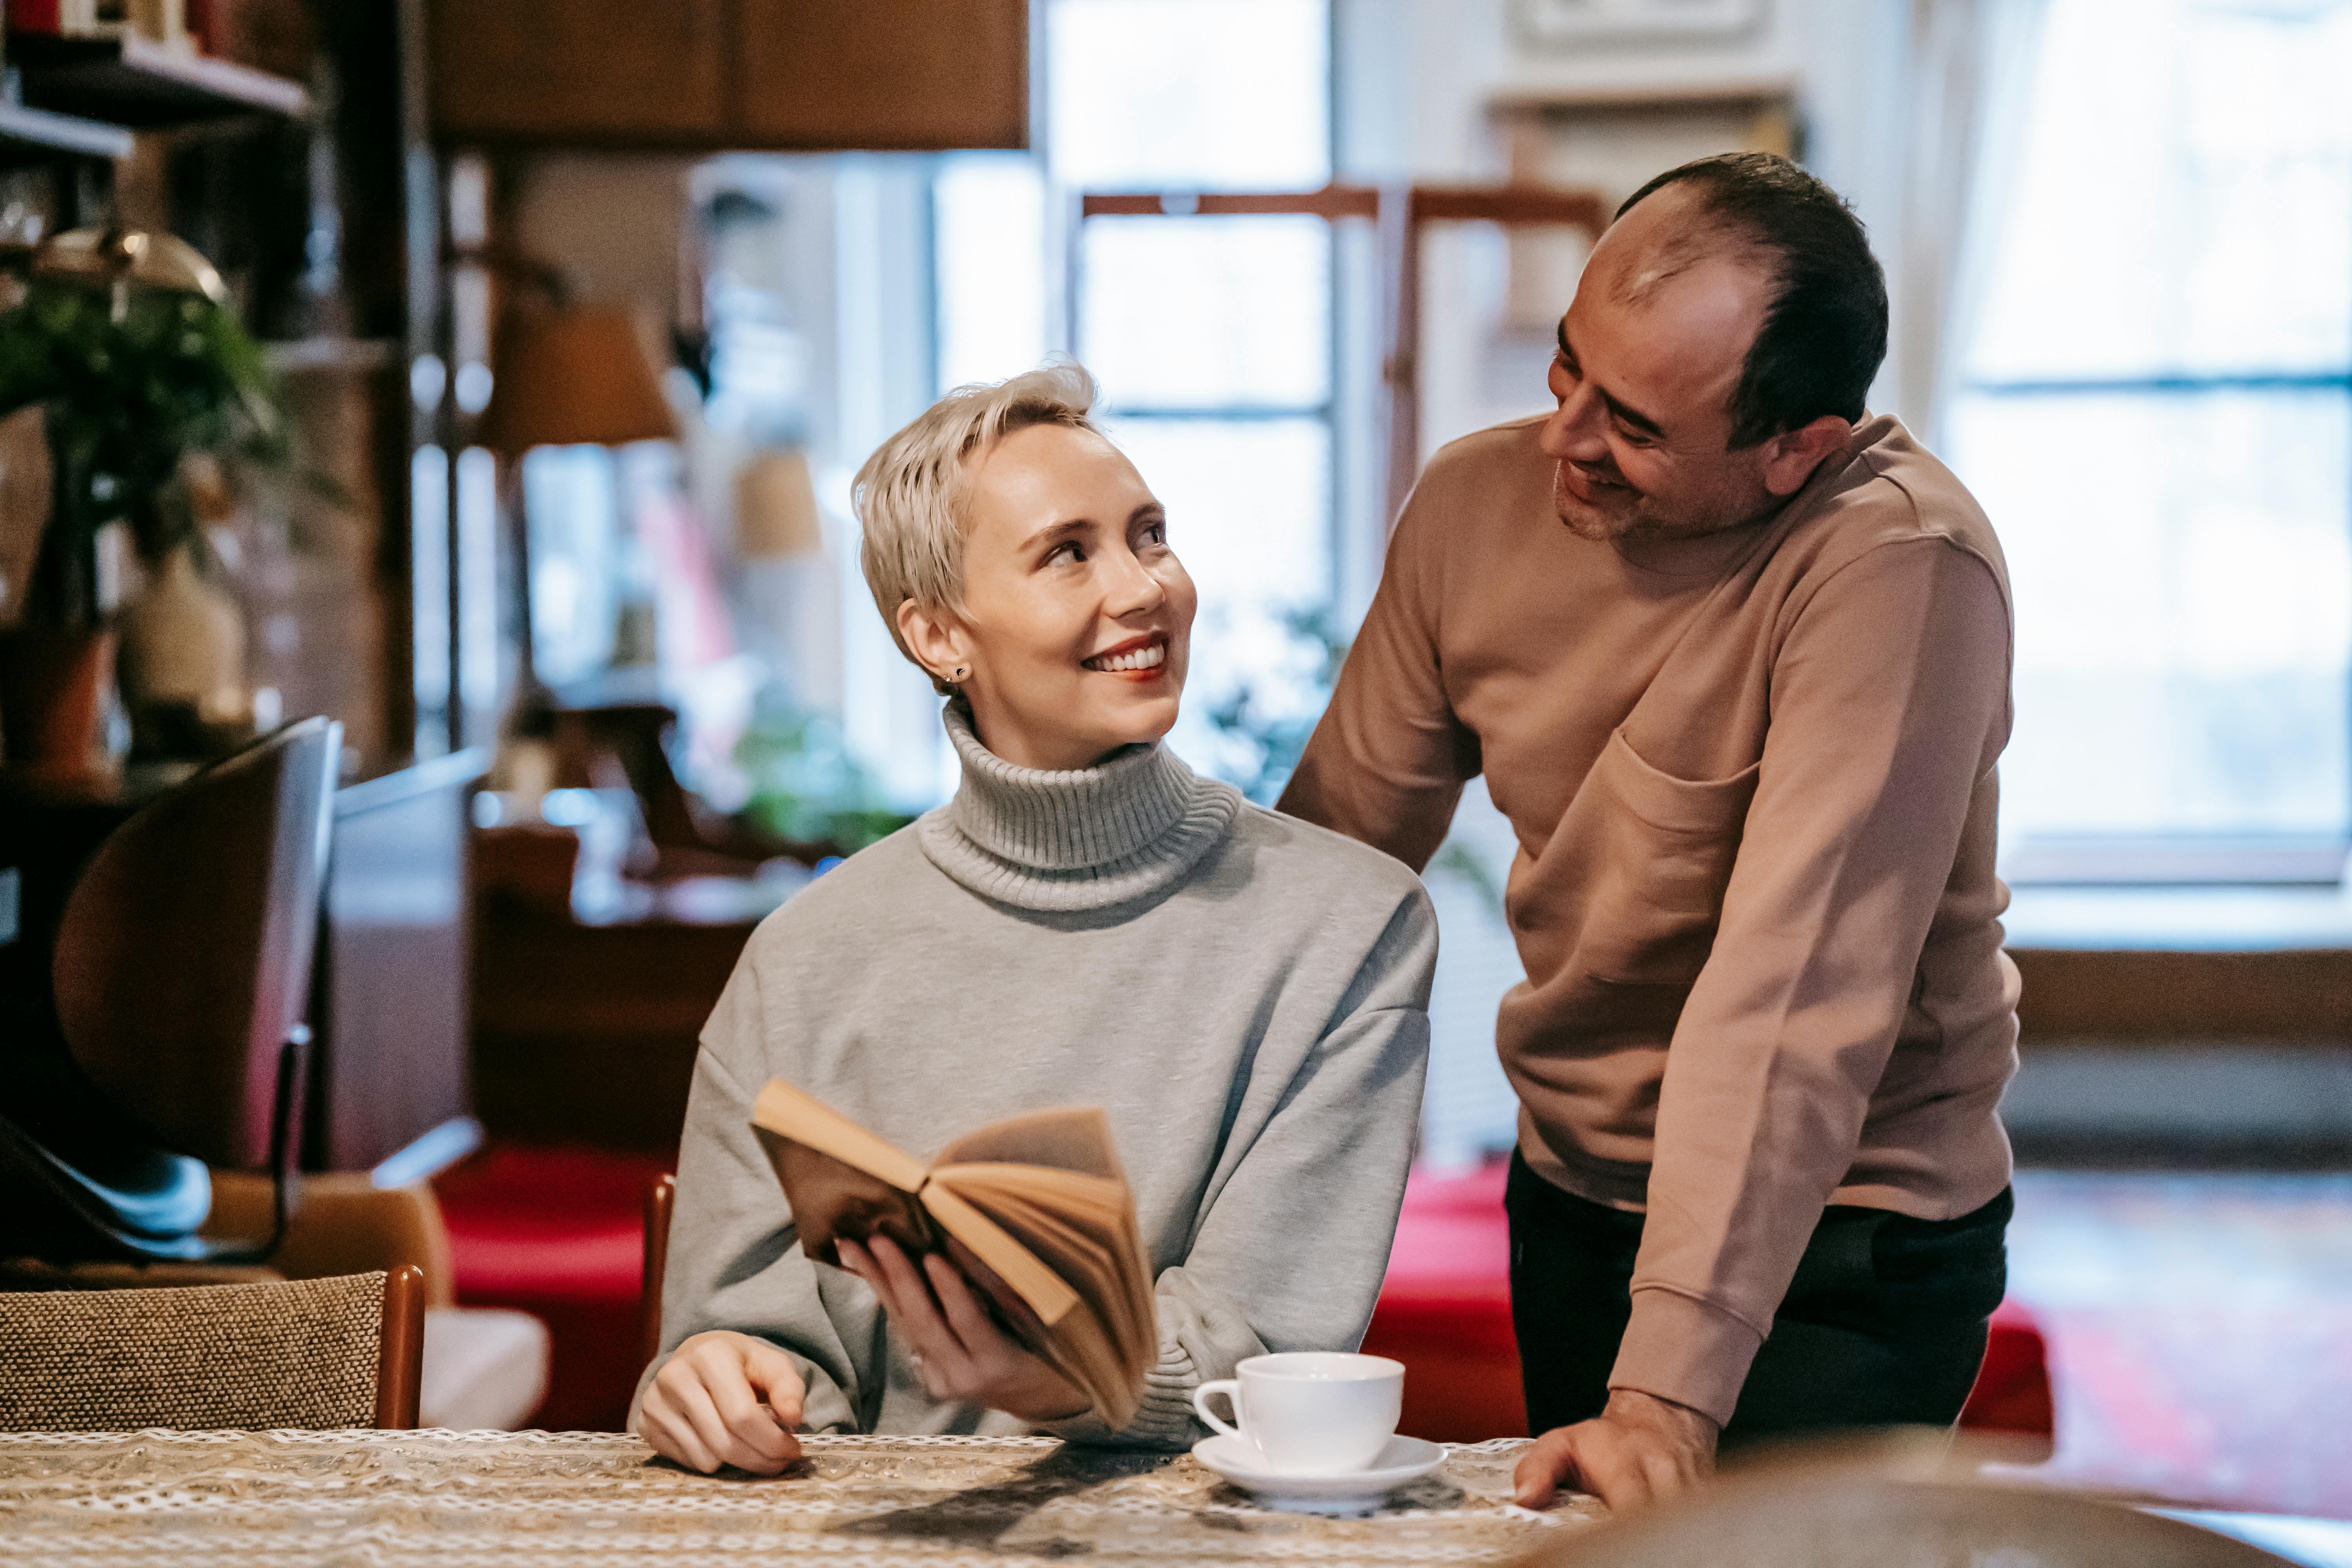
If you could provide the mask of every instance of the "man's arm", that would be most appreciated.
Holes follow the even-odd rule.
[[[1481,771],[1477,739],[1454,716],[1443,687],[1439,667],[1435,607],[1442,593],[1442,535],[1426,478],[1408,503],[1390,545],[1380,586],[1335,684],[1335,691],[1280,799],[1277,809],[1368,844],[1421,871],[1444,839],[1465,782]]]
[[[1636,1468],[1709,1456],[1825,1203],[1845,1174],[1912,992],[1919,956],[1952,868],[1973,795],[2008,736],[2011,643],[2009,608],[1990,566],[1973,553],[1938,540],[1883,545],[1834,574],[1800,611],[1773,666],[1771,728],[1712,953],[1684,1009],[1667,1057],[1630,1321],[1611,1379],[1610,1413],[1562,1433],[1631,1447]],[[1521,1468],[1522,1496],[1540,1496],[1574,1470],[1561,1441]]]

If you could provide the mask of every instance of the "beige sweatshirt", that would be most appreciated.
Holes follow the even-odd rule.
[[[1893,418],[1876,417],[1767,521],[1697,539],[1596,544],[1559,523],[1534,419],[1454,442],[1431,463],[1397,528],[1378,595],[1281,806],[1423,866],[1444,837],[1464,781],[1480,773],[1518,838],[1505,908],[1528,976],[1500,1006],[1497,1048],[1523,1102],[1520,1149],[1535,1170],[1570,1193],[1648,1215],[1633,1283],[1633,1310],[1611,1381],[1727,1418],[1824,1204],[1859,1204],[1941,1220],[1990,1201],[2009,1181],[2010,1153],[1995,1107],[2015,1064],[2017,973],[2001,950],[2006,890],[1995,878],[1996,760],[2010,732],[2011,607],[2000,549],[1963,486]]]

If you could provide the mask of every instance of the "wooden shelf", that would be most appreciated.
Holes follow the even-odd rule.
[[[7,37],[7,59],[21,71],[24,100],[30,106],[138,129],[156,128],[257,111],[299,118],[309,112],[310,96],[299,82],[211,57],[170,49],[136,36],[100,39],[13,32]]]
[[[0,101],[0,167],[13,167],[53,161],[61,156],[84,156],[110,160],[127,156],[132,149],[132,133],[120,126]]]

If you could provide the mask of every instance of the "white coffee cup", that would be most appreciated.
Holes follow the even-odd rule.
[[[1336,1475],[1370,1468],[1393,1434],[1400,1416],[1403,1365],[1392,1359],[1360,1353],[1298,1352],[1258,1355],[1240,1362],[1236,1378],[1202,1383],[1193,1393],[1194,1408],[1208,1426],[1256,1449],[1272,1473],[1285,1475]],[[1232,1400],[1237,1426],[1229,1426],[1209,1411],[1208,1401],[1221,1393]]]

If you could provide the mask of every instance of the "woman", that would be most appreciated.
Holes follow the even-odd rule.
[[[992,1433],[1042,1429],[1074,1438],[1170,1446],[1192,1438],[1192,1388],[1265,1350],[1352,1348],[1364,1330],[1385,1267],[1418,1114],[1436,931],[1427,898],[1404,867],[1347,838],[1250,805],[1232,787],[1197,776],[1160,743],[1177,718],[1196,598],[1151,491],[1088,417],[1093,382],[1066,363],[950,395],[875,452],[856,481],[866,577],[901,650],[937,682],[963,776],[955,799],[815,881],[757,930],[704,1032],[684,1135],[664,1307],[665,1351],[642,1381],[631,1428],[681,1464],[773,1473],[799,1453],[794,1430]],[[1071,1384],[997,1330],[961,1276],[940,1258],[916,1264],[885,1240],[842,1247],[845,1271],[811,1263],[749,1122],[753,1098],[771,1076],[782,1077],[919,1155],[990,1120],[1056,1104],[1100,1105],[1115,1132],[1155,1272],[1160,1348],[1137,1418],[1122,1432],[1106,1430]]]

